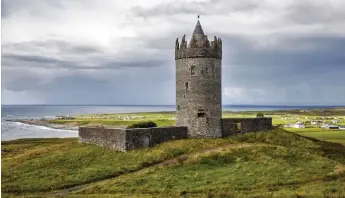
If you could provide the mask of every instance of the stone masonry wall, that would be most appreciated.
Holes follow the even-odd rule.
[[[92,127],[79,127],[79,138],[80,142],[94,144],[101,146],[110,148],[116,150],[124,151],[127,149],[126,146],[126,131],[122,128],[114,128]]]
[[[221,118],[222,114],[221,101],[221,60],[213,58],[188,58],[184,59],[180,59],[176,60],[176,102],[177,106],[176,113],[176,126],[188,126],[188,137],[194,138],[203,137],[221,137]]]
[[[224,118],[226,119],[222,119],[222,133],[223,137],[234,135],[240,133],[252,132],[264,130],[268,130],[268,129],[272,128],[272,118]]]
[[[188,130],[187,127],[165,127],[143,128],[126,129],[124,128],[113,128],[91,127],[79,127],[79,138],[80,142],[87,143],[95,144],[101,146],[121,151],[125,151],[136,148],[149,147],[169,140],[186,139]]]

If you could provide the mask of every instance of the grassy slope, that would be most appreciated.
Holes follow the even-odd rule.
[[[10,194],[20,193],[29,194],[43,193],[48,195],[51,190],[61,189],[82,184],[88,184],[78,191],[73,192],[73,196],[83,197],[87,194],[92,194],[96,197],[109,195],[122,197],[137,196],[175,197],[183,194],[194,197],[201,197],[211,195],[259,195],[265,197],[274,195],[278,197],[297,194],[315,196],[331,195],[336,196],[341,195],[345,196],[345,149],[344,145],[307,139],[279,129],[270,132],[250,133],[229,138],[213,139],[193,139],[174,141],[147,149],[134,150],[127,153],[114,152],[92,145],[79,144],[76,139],[56,139],[22,140],[2,142],[2,146],[5,150],[2,160],[2,192]],[[165,161],[179,156],[176,160]]]
[[[297,133],[304,136],[309,137],[315,138],[320,140],[334,142],[341,143],[345,145],[345,130],[331,130],[320,128],[303,128],[299,129],[295,128],[286,128],[285,130],[295,133]]]

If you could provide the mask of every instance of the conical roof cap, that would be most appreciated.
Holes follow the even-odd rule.
[[[193,35],[199,34],[200,35],[204,35],[204,33],[199,20],[198,19],[196,26],[194,30]]]

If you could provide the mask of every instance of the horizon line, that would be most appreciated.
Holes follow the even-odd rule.
[[[176,104],[129,104],[1,104],[1,106],[176,106]],[[276,107],[274,106],[285,107],[345,107],[345,104],[331,105],[320,104],[310,105],[305,105],[299,104],[293,105],[273,104],[222,104],[222,106],[269,106]]]

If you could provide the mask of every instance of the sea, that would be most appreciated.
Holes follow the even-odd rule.
[[[30,125],[17,122],[10,122],[6,120],[23,119],[29,119],[54,118],[57,116],[72,116],[78,114],[87,114],[120,113],[151,112],[175,111],[175,105],[162,105],[158,106],[146,105],[133,105],[119,106],[111,105],[107,106],[103,105],[1,105],[1,140],[3,141],[27,138],[54,138],[77,137],[79,132],[72,130],[54,129],[42,126]],[[224,105],[222,110],[239,111],[262,111],[279,110],[302,109],[336,107],[334,106],[273,106],[251,105]]]

